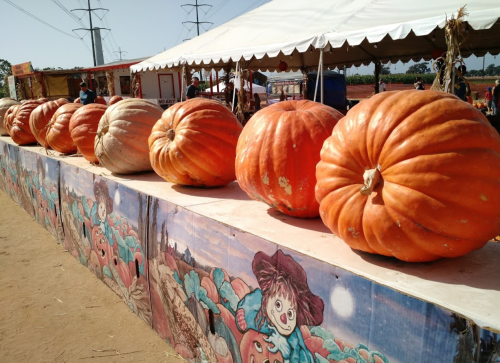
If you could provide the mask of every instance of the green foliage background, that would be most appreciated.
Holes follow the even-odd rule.
[[[416,77],[422,77],[425,84],[432,84],[434,80],[436,75],[433,73],[429,74],[394,74],[384,75],[380,77],[387,84],[394,83],[413,84]],[[354,75],[346,77],[346,85],[354,85],[375,84],[375,75]]]

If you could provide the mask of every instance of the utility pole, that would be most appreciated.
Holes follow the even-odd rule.
[[[195,0],[195,4],[185,4],[180,6],[182,7],[187,6],[194,7],[196,10],[196,22],[190,21],[186,21],[182,23],[183,25],[187,23],[189,23],[196,24],[197,28],[197,33],[198,37],[200,35],[200,31],[199,26],[201,24],[207,23],[208,24],[214,24],[211,22],[200,22],[199,19],[198,8],[207,6],[211,8],[212,6],[213,5],[205,4],[198,4],[198,0]],[[201,82],[203,80],[202,73],[200,70],[200,78]]]
[[[120,59],[118,60],[122,61],[122,57],[121,54],[124,53],[129,53],[126,51],[121,51],[121,47],[119,47],[119,51],[114,51],[114,53],[119,53],[120,57]]]
[[[91,37],[93,56],[94,66],[96,66],[97,65],[96,58],[94,40],[94,29],[92,25],[92,17],[91,15],[93,10],[99,10],[110,11],[107,9],[101,8],[97,8],[91,9],[90,4],[90,0],[88,0],[88,9],[74,9],[70,11],[85,11],[89,13],[89,17],[90,29],[83,28],[73,29],[74,30],[86,30],[91,32]],[[102,29],[109,30],[111,29],[105,28],[94,28],[97,29]]]

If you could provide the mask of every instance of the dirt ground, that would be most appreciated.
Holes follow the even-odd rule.
[[[155,362],[184,363],[185,361],[146,324],[138,317],[106,286],[59,245],[51,234],[42,227],[4,193],[0,190],[0,363],[26,363],[107,362]]]

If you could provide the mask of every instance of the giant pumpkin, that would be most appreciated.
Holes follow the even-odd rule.
[[[37,100],[30,100],[20,105],[17,111],[13,116],[12,125],[9,133],[14,142],[19,145],[27,145],[31,144],[36,143],[36,138],[32,133],[29,124],[30,116],[34,109],[44,102]]]
[[[161,116],[163,109],[155,104],[142,99],[131,98],[119,102],[109,107],[100,120],[95,141],[95,153],[101,165],[113,172],[121,174],[127,174],[150,170],[152,169],[149,159],[148,137],[151,133],[152,128]]]
[[[19,105],[13,105],[8,108],[4,116],[3,122],[3,126],[7,133],[10,135],[10,131],[16,114],[21,105],[22,104],[17,104]]]
[[[177,103],[165,111],[154,127],[149,138],[150,156],[151,164],[156,173],[166,180],[179,184],[206,187],[223,186],[235,180],[235,164],[236,147],[242,126],[228,108],[216,101],[200,98],[196,98],[183,102]]]
[[[338,123],[331,137],[326,140],[321,153],[321,161],[317,167],[316,197],[320,205],[321,217],[326,225],[353,249],[394,257],[406,261],[430,261],[445,257],[457,257],[484,246],[489,239],[500,233],[500,137],[481,112],[453,95],[441,92],[408,90],[400,92],[383,92],[356,106]]]
[[[17,101],[10,98],[3,98],[1,99],[0,100],[0,135],[9,135],[8,131],[4,128],[4,118],[9,108],[14,105],[18,105],[21,104]]]
[[[123,98],[123,97],[116,95],[114,96],[112,96],[109,101],[109,105],[112,105],[124,99]]]
[[[34,109],[30,116],[30,129],[33,135],[36,139],[38,143],[44,147],[46,147],[46,136],[48,125],[53,116],[59,107],[69,102],[65,99],[61,98],[60,99],[43,103]]]
[[[95,103],[105,105],[107,106],[106,100],[101,96],[97,96],[95,99]]]
[[[284,101],[265,108],[255,114],[246,125],[238,142],[236,161],[236,174],[240,187],[252,198],[263,202],[283,213],[296,217],[307,218],[317,217],[319,213],[319,206],[314,197],[314,189],[316,182],[315,171],[316,165],[319,161],[321,148],[325,139],[331,135],[333,129],[337,122],[343,115],[331,107],[314,102],[306,101]]]
[[[82,107],[75,111],[70,120],[69,127],[70,135],[79,152],[82,154],[85,159],[91,162],[98,162],[94,152],[94,142],[100,120],[107,108],[107,106],[93,103],[95,104],[89,104]]]
[[[83,105],[74,103],[68,103],[57,109],[48,126],[46,137],[47,144],[54,150],[64,154],[69,154],[77,152],[77,148],[72,139],[69,130],[69,123],[72,116]]]

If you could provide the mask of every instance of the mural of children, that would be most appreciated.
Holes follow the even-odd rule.
[[[254,330],[269,336],[263,340],[271,344],[266,347],[272,353],[281,352],[285,362],[300,363],[314,363],[314,356],[307,348],[299,326],[320,326],[323,320],[324,303],[322,299],[311,292],[308,285],[305,271],[292,257],[279,250],[271,257],[262,252],[256,253],[252,265],[252,269],[257,279],[259,287],[242,298],[238,304],[236,315],[236,324],[241,331]]]

